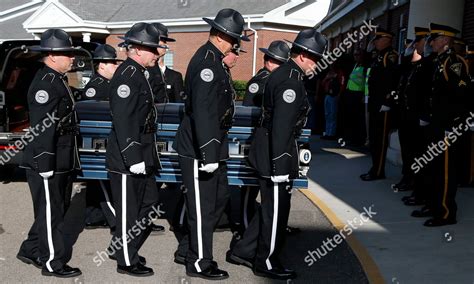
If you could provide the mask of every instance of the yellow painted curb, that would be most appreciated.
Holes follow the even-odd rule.
[[[345,239],[360,262],[370,283],[377,284],[385,283],[382,275],[377,265],[370,255],[367,250],[356,238],[353,233],[345,238]],[[346,224],[342,222],[330,208],[321,200],[308,189],[301,189],[300,191],[316,206],[318,207],[329,220],[336,229],[338,231],[343,229]]]

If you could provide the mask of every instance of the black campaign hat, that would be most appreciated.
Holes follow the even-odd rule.
[[[417,42],[424,38],[430,34],[430,30],[428,28],[422,27],[414,27],[415,35],[415,42]]]
[[[288,61],[290,54],[290,49],[287,43],[283,41],[279,40],[276,40],[271,43],[268,48],[259,48],[259,50],[263,52],[263,53],[272,58],[279,61],[284,62]]]
[[[140,22],[133,25],[130,29],[124,36],[119,38],[124,40],[125,42],[120,45],[125,46],[133,44],[156,48],[158,47],[165,48],[167,47],[159,45],[160,32],[151,24]]]
[[[203,18],[204,22],[205,21],[214,28],[234,38],[246,41],[251,41],[248,37],[242,34],[244,27],[245,20],[239,12],[232,9],[227,8],[219,11],[214,20],[207,18]]]
[[[430,23],[430,36],[433,38],[440,36],[442,36],[455,37],[457,33],[461,32],[460,31],[456,29],[449,26],[437,24],[435,23]]]
[[[384,37],[392,38],[394,37],[394,33],[391,32],[382,28],[378,28],[378,26],[375,33],[375,35],[374,39],[378,39]]]
[[[93,60],[100,61],[124,61],[122,60],[117,58],[116,50],[110,45],[106,44],[102,44],[97,46],[93,53]]]
[[[40,44],[39,46],[32,46],[31,49],[32,51],[53,52],[65,52],[77,50],[80,47],[73,47],[71,38],[64,30],[60,29],[48,29],[41,35]]]
[[[176,40],[172,38],[168,37],[168,28],[164,25],[161,23],[152,23],[152,24],[160,33],[160,38],[162,41],[169,42],[175,42]]]
[[[312,28],[306,29],[299,32],[294,42],[289,41],[293,45],[298,47],[310,53],[319,57],[323,57],[323,55],[326,51],[328,42],[325,36],[320,33],[316,30]]]

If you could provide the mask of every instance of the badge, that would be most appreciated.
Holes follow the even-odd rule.
[[[97,91],[93,88],[88,88],[85,94],[87,97],[91,98],[95,96],[96,92]]]
[[[47,91],[43,90],[38,90],[35,95],[35,99],[38,103],[42,104],[46,103],[49,99],[49,95]]]
[[[203,69],[200,74],[201,79],[206,82],[211,82],[213,80],[214,76],[213,71],[211,69],[205,68],[207,69]]]
[[[145,70],[144,73],[144,75],[148,81],[150,75],[148,70]]]
[[[462,64],[460,63],[455,63],[450,66],[450,69],[458,76],[462,75],[461,74]]]
[[[118,96],[122,98],[127,98],[130,94],[130,87],[127,85],[123,84],[118,87],[117,92]]]
[[[283,96],[284,101],[288,103],[292,103],[294,102],[296,98],[296,94],[294,90],[290,89],[288,89],[284,91]]]
[[[249,92],[253,94],[257,93],[259,89],[259,87],[257,83],[252,83],[249,87]]]

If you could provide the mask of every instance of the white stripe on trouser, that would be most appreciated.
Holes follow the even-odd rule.
[[[270,258],[273,252],[275,247],[276,235],[277,228],[278,212],[278,205],[279,201],[278,198],[279,194],[278,189],[278,183],[274,183],[273,190],[274,197],[273,212],[272,230],[270,247],[270,251],[266,261],[267,268],[270,270],[272,269],[272,264],[271,266]]]
[[[50,195],[49,188],[48,179],[44,178],[43,181],[44,186],[45,190],[46,208],[46,220],[47,232],[47,236],[49,251],[49,258],[46,263],[46,268],[47,268],[49,272],[53,272],[53,270],[50,263],[54,258],[55,254],[53,243],[52,235],[51,214],[51,210]]]
[[[248,226],[248,213],[247,215],[248,206],[249,192],[250,190],[247,186],[245,189],[246,191],[244,199],[244,213],[243,211],[244,217],[244,224],[245,230]]]
[[[179,224],[182,225],[183,225],[184,221],[184,219],[186,208],[186,204],[184,201],[180,216]]]
[[[130,262],[128,252],[128,245],[126,231],[126,225],[127,223],[126,218],[127,210],[126,201],[127,195],[126,196],[127,185],[126,187],[127,176],[126,174],[122,174],[122,243],[125,262],[126,266],[130,266]]]
[[[201,212],[200,199],[199,178],[198,165],[198,160],[194,160],[194,170],[193,168],[194,178],[195,200],[196,211],[197,229],[198,252],[198,258],[194,264],[195,268],[196,268],[197,272],[201,272],[201,269],[199,265],[199,261],[203,258],[203,254],[202,233]]]
[[[99,181],[101,187],[106,200],[107,205],[114,216],[116,216],[115,210],[112,205],[110,201],[110,199],[104,184],[102,180]]]

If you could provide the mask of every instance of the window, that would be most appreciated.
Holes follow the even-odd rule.
[[[173,51],[169,51],[165,54],[164,58],[164,62],[165,66],[170,67],[168,68],[173,69],[174,61],[174,53]]]

